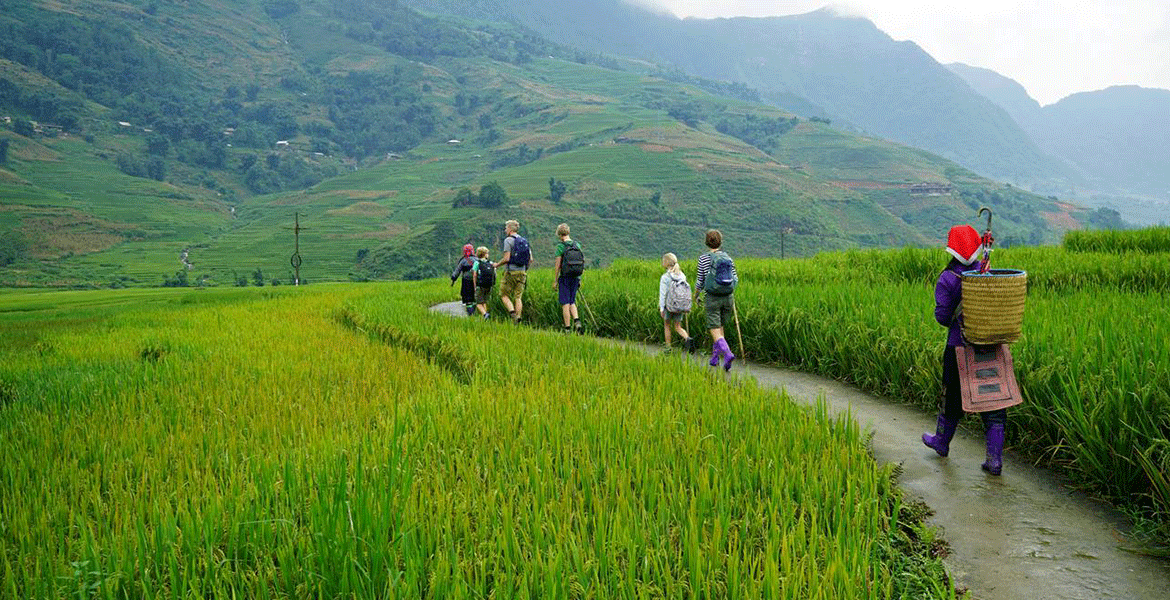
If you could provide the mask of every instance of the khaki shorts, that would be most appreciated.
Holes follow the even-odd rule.
[[[526,271],[505,271],[503,281],[501,287],[501,297],[509,297],[514,301],[522,297],[526,288]]]
[[[705,293],[705,308],[707,327],[709,329],[716,329],[723,328],[727,323],[731,323],[733,319],[733,295],[721,296]]]

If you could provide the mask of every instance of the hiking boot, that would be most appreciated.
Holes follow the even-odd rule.
[[[584,334],[584,328],[580,319],[574,319],[574,327],[575,331],[579,334]]]
[[[467,313],[468,317],[469,316],[473,315],[475,311],[475,307],[473,303],[469,305],[465,305],[465,309]]]
[[[985,433],[986,447],[986,461],[980,466],[983,470],[994,476],[1001,476],[1002,468],[1002,453],[1004,444],[1005,430],[1004,424],[995,423],[988,426]]]
[[[689,354],[693,354],[695,350],[695,342],[694,338],[688,337],[683,342],[683,349]]]
[[[490,319],[490,312],[487,312],[483,314],[483,320],[485,320],[485,321]]]
[[[563,328],[562,326],[562,333],[566,334],[570,334],[574,332],[572,328],[568,326],[564,326]]]
[[[947,420],[944,415],[940,414],[937,417],[936,431],[934,435],[928,434],[922,434],[922,440],[925,445],[935,450],[938,455],[942,457],[948,456],[949,452],[949,445],[955,433],[957,423],[953,423]]]

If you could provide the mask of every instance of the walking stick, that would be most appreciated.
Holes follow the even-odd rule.
[[[741,350],[740,357],[742,358],[746,356],[744,350],[743,340],[738,317],[737,305],[733,297],[732,299],[733,313],[736,326],[738,342]]]
[[[583,294],[578,289],[578,295],[581,299],[581,303],[585,308],[591,320],[593,323],[595,333],[598,329],[597,321],[592,312]]]

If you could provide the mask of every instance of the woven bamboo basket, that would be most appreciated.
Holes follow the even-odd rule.
[[[1027,288],[1027,275],[1025,271],[1008,269],[992,269],[987,274],[970,271],[962,273],[962,303],[964,336],[970,343],[982,345],[1009,344],[1018,341],[1021,335]]]

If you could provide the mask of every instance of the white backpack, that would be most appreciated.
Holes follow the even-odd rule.
[[[692,308],[692,291],[688,282],[684,279],[672,279],[668,285],[664,304],[666,312],[675,313],[689,313]]]

